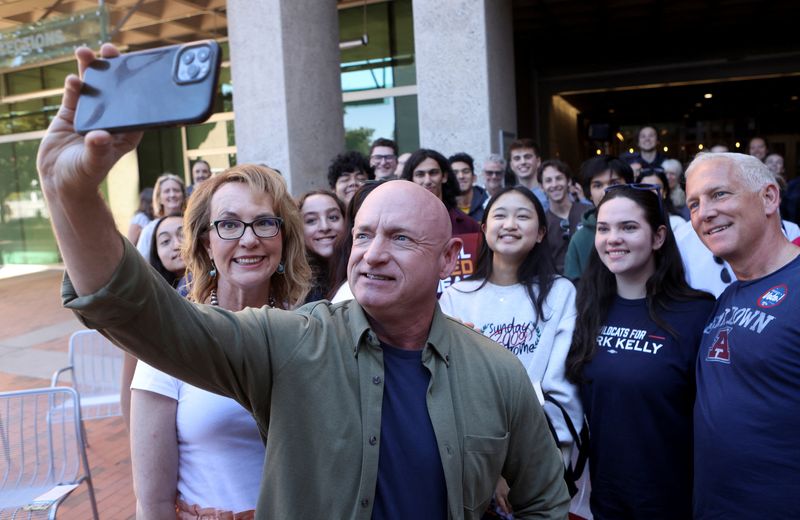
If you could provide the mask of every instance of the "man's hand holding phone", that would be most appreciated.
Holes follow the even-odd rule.
[[[88,48],[78,48],[76,52],[80,77],[71,74],[66,78],[62,104],[50,125],[39,147],[37,165],[43,192],[49,208],[52,223],[61,254],[73,285],[80,296],[96,292],[107,283],[121,260],[123,251],[123,240],[117,229],[112,215],[98,189],[99,185],[119,159],[137,146],[142,136],[141,132],[111,134],[104,130],[93,130],[84,136],[77,133],[74,126],[74,119],[82,84],[83,73],[96,55]],[[104,59],[120,54],[113,45],[103,45],[100,54]]]
[[[45,194],[52,193],[47,202],[54,204],[53,196],[58,197],[58,193],[85,193],[94,192],[116,162],[125,154],[135,149],[142,137],[142,132],[135,132],[111,134],[104,130],[92,130],[84,136],[77,133],[74,127],[74,119],[81,90],[83,85],[82,78],[86,69],[96,59],[94,51],[82,46],[75,53],[78,63],[79,76],[70,75],[66,78],[62,104],[39,147],[37,165]],[[119,52],[112,44],[104,44],[99,52],[102,58],[118,57]]]

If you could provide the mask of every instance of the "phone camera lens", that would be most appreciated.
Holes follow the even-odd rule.
[[[189,77],[192,78],[196,78],[200,72],[201,68],[196,65],[193,64],[188,67],[187,72]]]
[[[191,64],[194,60],[195,57],[193,52],[190,51],[183,54],[182,59],[183,63],[187,65]]]
[[[204,62],[208,60],[210,55],[210,53],[208,49],[207,48],[203,48],[198,50],[197,57],[200,62]]]

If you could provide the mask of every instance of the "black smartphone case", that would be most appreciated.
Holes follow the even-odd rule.
[[[74,122],[75,130],[81,134],[97,129],[103,129],[113,133],[160,127],[200,123],[208,119],[213,110],[221,59],[220,47],[216,42],[209,40],[128,53],[115,58],[95,60],[85,72],[83,86],[79,99]],[[199,68],[198,76],[192,77],[193,72]],[[192,60],[188,62],[187,54],[193,54]],[[208,57],[203,49],[208,49]],[[205,58],[201,64],[200,58]]]

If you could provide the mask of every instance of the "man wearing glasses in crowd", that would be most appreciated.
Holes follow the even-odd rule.
[[[506,170],[506,161],[500,154],[490,154],[485,160],[483,164],[482,173],[483,181],[486,191],[490,198],[500,191],[504,186],[504,178]]]
[[[398,148],[396,143],[392,140],[384,138],[378,138],[372,143],[369,156],[370,164],[374,169],[375,179],[379,180],[384,179],[389,180],[398,178],[395,174],[397,164]]]

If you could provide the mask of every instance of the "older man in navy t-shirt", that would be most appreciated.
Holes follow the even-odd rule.
[[[800,369],[800,278],[800,249],[788,241],[780,230],[779,189],[774,176],[758,159],[740,154],[723,153],[699,155],[687,169],[687,202],[694,230],[713,254],[727,260],[738,279],[721,294],[704,332],[697,364],[697,394],[694,417],[695,445],[694,516],[699,519],[797,518],[800,513]]]

